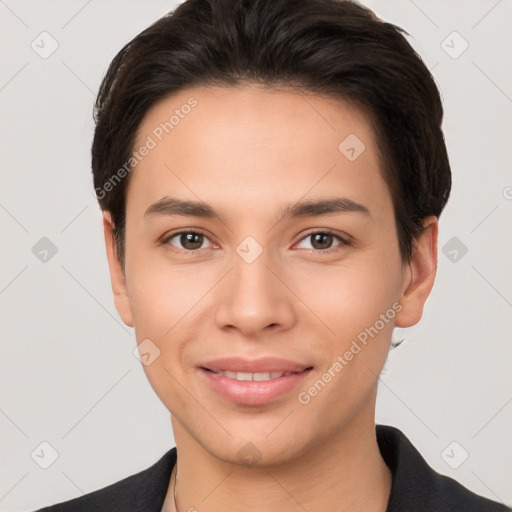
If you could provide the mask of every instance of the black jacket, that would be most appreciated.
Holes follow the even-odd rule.
[[[393,479],[391,493],[386,512],[511,512],[512,508],[480,496],[472,492],[451,478],[435,472],[427,463],[405,435],[397,428],[384,425],[376,425],[377,441],[383,458],[392,471]],[[166,495],[172,470],[176,462],[176,448],[172,448],[153,465],[142,471],[96,491],[40,510],[35,512],[160,512]]]

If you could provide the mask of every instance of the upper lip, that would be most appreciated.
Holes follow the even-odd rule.
[[[311,367],[311,365],[304,364],[280,358],[270,357],[265,357],[257,359],[247,359],[239,357],[227,357],[208,361],[200,365],[201,367],[216,372],[227,371],[253,373],[274,372],[301,372]]]

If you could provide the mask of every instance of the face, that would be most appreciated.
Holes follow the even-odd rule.
[[[116,306],[126,324],[135,327],[137,343],[145,343],[146,363],[143,367],[153,388],[172,415],[175,436],[187,436],[218,459],[241,463],[249,442],[259,464],[286,462],[334,439],[351,422],[373,423],[377,380],[388,353],[393,326],[410,326],[418,321],[435,276],[437,219],[430,218],[410,264],[401,264],[391,195],[382,177],[372,126],[360,110],[330,98],[245,86],[233,88],[192,88],[158,102],[146,115],[138,132],[135,151],[145,145],[149,149],[131,173],[126,205],[125,274],[121,272],[111,239],[110,217],[106,212],[104,224]]]

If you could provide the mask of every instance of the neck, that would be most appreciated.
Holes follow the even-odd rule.
[[[176,501],[179,512],[194,510],[209,512],[227,512],[237,510],[252,512],[264,510],[270,512],[294,509],[315,512],[334,510],[341,512],[364,510],[368,512],[386,512],[391,489],[392,474],[382,458],[375,436],[374,408],[368,407],[366,411],[362,410],[334,436],[306,451],[300,456],[279,465],[265,466],[243,466],[222,461],[214,457],[190,436],[179,421],[172,417],[178,456],[176,471]],[[172,501],[175,482],[171,477],[166,503]]]

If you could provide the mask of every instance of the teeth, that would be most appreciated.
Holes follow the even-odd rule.
[[[283,374],[280,372],[272,372],[277,374],[273,376],[272,377],[272,373],[266,372],[259,372],[261,373],[256,373],[252,374],[252,379],[250,380],[257,381],[263,381],[273,379],[281,376]]]
[[[257,372],[255,373],[241,372],[225,371],[214,372],[223,376],[241,381],[265,381],[274,379],[294,373],[295,372]]]

